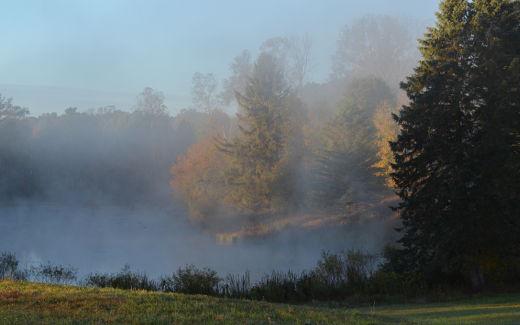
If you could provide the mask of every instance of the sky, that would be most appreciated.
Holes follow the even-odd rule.
[[[255,52],[264,39],[277,36],[309,36],[312,42],[312,63],[311,80],[320,81],[325,80],[330,70],[330,59],[334,51],[339,32],[343,26],[366,14],[388,14],[432,22],[440,0],[236,0],[19,0],[2,2],[2,18],[0,22],[0,92],[3,96],[12,97],[15,103],[29,108],[33,115],[54,111],[61,112],[67,107],[74,106],[84,109],[115,104],[119,109],[130,109],[138,93],[147,85],[163,92],[171,112],[190,105],[191,76],[196,72],[214,73],[219,80],[227,76],[230,61],[245,48]]]

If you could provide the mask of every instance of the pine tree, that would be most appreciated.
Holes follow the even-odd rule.
[[[302,144],[299,119],[295,111],[302,105],[288,87],[284,75],[283,69],[271,55],[265,53],[260,55],[254,67],[252,76],[243,94],[237,93],[236,97],[240,107],[239,120],[239,135],[230,141],[220,141],[219,147],[232,158],[232,167],[228,174],[228,179],[233,190],[231,195],[233,203],[247,212],[260,213],[268,213],[287,208],[294,204],[297,193],[296,175],[299,171]]]
[[[323,130],[323,145],[317,154],[317,162],[315,172],[314,197],[318,207],[328,207],[343,213],[352,203],[373,202],[385,189],[382,178],[375,176],[377,169],[373,167],[377,161],[377,134],[373,119],[378,107],[385,102],[392,103],[396,100],[391,90],[383,81],[373,78],[354,79],[349,85],[340,109],[338,113]]]
[[[403,222],[403,236],[400,241],[404,247],[404,256],[410,269],[422,272],[428,276],[449,275],[470,280],[475,287],[483,286],[486,273],[494,272],[520,252],[518,218],[520,214],[518,201],[520,177],[518,143],[520,115],[519,104],[520,17],[519,2],[507,0],[445,0],[441,5],[436,26],[429,29],[421,45],[422,59],[412,76],[402,85],[410,100],[396,118],[402,132],[392,146],[395,156],[393,177],[402,201],[398,208]]]

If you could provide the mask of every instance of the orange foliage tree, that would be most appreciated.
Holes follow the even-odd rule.
[[[178,158],[176,163],[171,168],[172,177],[171,185],[177,194],[187,203],[191,217],[195,220],[201,222],[208,222],[208,217],[221,213],[228,212],[230,208],[227,204],[228,188],[224,175],[227,169],[228,161],[225,155],[217,149],[213,137],[206,137],[190,147],[186,153]]]
[[[399,130],[398,126],[392,118],[392,114],[396,112],[396,109],[392,106],[385,102],[380,105],[379,106],[373,116],[373,121],[376,131],[376,138],[375,143],[377,147],[377,162],[372,167],[377,169],[376,175],[384,178],[387,186],[391,188],[395,185],[391,177],[392,169],[392,165],[394,161],[393,153],[390,146],[390,141],[396,141]]]

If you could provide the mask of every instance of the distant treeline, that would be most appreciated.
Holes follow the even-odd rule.
[[[193,219],[208,225],[221,223],[221,216],[283,214],[305,210],[329,210],[340,214],[357,205],[372,204],[390,195],[388,173],[391,160],[388,140],[395,138],[397,130],[390,116],[404,101],[398,92],[398,83],[418,60],[413,31],[404,20],[386,16],[366,16],[341,30],[329,80],[321,83],[308,83],[308,74],[313,65],[311,41],[307,38],[272,37],[260,45],[256,59],[247,49],[232,60],[229,76],[219,83],[213,74],[196,73],[193,77],[192,106],[173,115],[169,114],[160,92],[147,88],[139,95],[134,106],[122,108],[104,107],[82,112],[72,107],[60,114],[50,113],[35,117],[29,116],[27,109],[16,105],[16,101],[0,96],[0,200],[38,199],[90,203],[113,201],[122,204],[163,200],[170,194],[169,181],[189,208]],[[384,37],[392,32],[393,38]]]
[[[125,204],[156,199],[160,195],[169,193],[167,185],[169,165],[195,140],[195,133],[191,123],[187,123],[183,113],[174,118],[166,113],[161,94],[148,88],[140,95],[136,108],[131,112],[124,112],[111,107],[102,108],[88,112],[79,112],[74,108],[69,108],[62,114],[44,114],[38,117],[28,117],[26,109],[17,106],[0,95],[0,198],[3,202],[27,199],[43,199],[61,202],[78,202],[87,203],[112,202]]]

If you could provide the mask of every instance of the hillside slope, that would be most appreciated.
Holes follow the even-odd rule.
[[[288,323],[303,324],[307,323],[334,324],[370,324],[374,323],[345,310],[296,306],[239,300],[212,298],[212,297],[138,291],[128,291],[113,289],[101,289],[48,285],[20,282],[2,281],[0,285],[0,324],[19,324],[36,323],[55,324],[102,323],[123,324],[220,323],[239,324],[246,323],[259,324]]]
[[[450,303],[422,305],[388,306],[373,306],[369,308],[334,308],[299,306],[198,296],[111,289],[100,289],[38,284],[22,282],[2,281],[0,285],[0,324],[7,324],[154,324],[184,324],[203,323],[248,324],[444,324],[518,324],[520,320],[520,295],[506,295],[489,298],[482,298]]]

